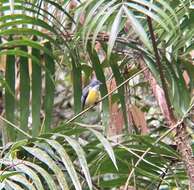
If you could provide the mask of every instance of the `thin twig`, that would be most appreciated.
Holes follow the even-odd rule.
[[[119,85],[114,89],[107,94],[98,101],[97,104],[94,105],[89,107],[78,114],[66,122],[66,124],[68,124],[75,120],[79,117],[85,113],[89,110],[96,106],[96,105],[102,101],[117,90],[118,89],[124,85],[130,80],[137,76],[149,68],[145,68],[141,70],[135,74],[131,77],[127,79],[122,83]],[[24,135],[29,138],[31,138],[33,137],[21,129],[17,126],[12,123],[6,119],[4,117],[0,116],[0,120],[1,120],[8,124],[13,128],[14,128],[18,131]]]
[[[31,138],[33,137],[21,129],[17,126],[6,119],[4,117],[0,116],[0,120],[1,120],[8,124],[13,128],[14,128],[18,131],[24,135],[29,138]]]
[[[119,85],[114,89],[101,98],[96,104],[89,107],[84,110],[76,115],[65,123],[66,124],[68,124],[75,120],[79,117],[81,116],[88,111],[94,107],[99,103],[102,101],[117,90],[118,89],[124,85],[132,79],[142,73],[149,68],[147,68],[147,67],[143,69],[134,74],[133,76],[127,79]]]

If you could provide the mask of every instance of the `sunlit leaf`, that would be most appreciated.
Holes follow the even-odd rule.
[[[94,134],[102,144],[107,152],[113,163],[116,168],[117,170],[118,168],[118,167],[116,163],[116,159],[112,148],[110,144],[106,138],[99,132],[95,130],[92,129],[88,129],[93,133],[94,133]]]
[[[132,26],[135,31],[139,36],[140,38],[148,49],[151,51],[152,51],[152,48],[150,40],[149,40],[146,32],[143,27],[140,23],[135,17],[130,10],[129,10],[124,6],[123,5],[123,9],[131,23]]]
[[[116,39],[119,32],[120,27],[118,26],[121,24],[121,20],[123,11],[122,7],[117,14],[112,25],[109,38],[108,45],[107,55],[109,59],[111,53]]]
[[[74,185],[76,190],[80,190],[82,189],[77,175],[74,167],[72,162],[70,158],[66,152],[62,145],[60,145],[57,141],[53,140],[46,140],[50,146],[54,148],[59,155],[68,172],[68,174],[69,174]]]
[[[28,152],[48,166],[55,174],[61,188],[65,190],[67,189],[67,190],[69,189],[67,183],[65,179],[65,176],[61,170],[56,164],[49,156],[48,154],[47,154],[43,151],[37,148],[32,148],[24,146],[23,148]]]

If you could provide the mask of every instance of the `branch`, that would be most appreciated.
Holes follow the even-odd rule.
[[[167,105],[168,110],[170,115],[171,121],[173,124],[176,123],[176,119],[172,110],[172,108],[169,97],[168,90],[165,79],[165,75],[164,73],[162,64],[160,60],[160,56],[159,55],[157,46],[155,37],[153,29],[152,22],[151,18],[148,16],[147,15],[147,20],[150,34],[152,43],[155,56],[157,66],[159,71],[161,83],[164,93]]]

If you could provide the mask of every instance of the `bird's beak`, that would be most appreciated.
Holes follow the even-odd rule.
[[[100,85],[104,84],[100,81],[99,80],[99,85]]]

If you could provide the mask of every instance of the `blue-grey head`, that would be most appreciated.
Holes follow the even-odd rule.
[[[92,87],[99,86],[103,83],[99,81],[100,80],[94,79],[90,82],[89,86]]]
[[[93,79],[88,86],[91,88],[98,90],[99,90],[100,86],[100,85],[103,83],[96,79]]]

